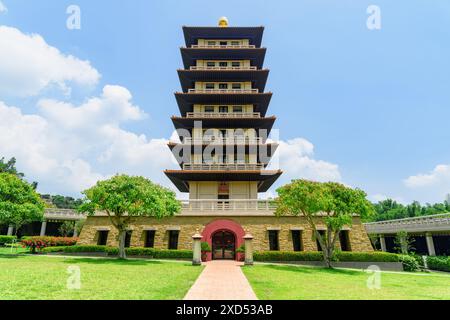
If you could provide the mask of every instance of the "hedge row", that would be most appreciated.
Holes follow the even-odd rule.
[[[427,257],[427,260],[428,268],[432,270],[450,272],[450,257],[433,257],[429,256],[431,257]]]
[[[0,235],[0,245],[10,244],[14,242],[14,241],[18,239],[17,238],[16,236],[12,236]]]
[[[135,257],[144,256],[151,257],[157,259],[192,259],[193,253],[191,250],[168,250],[149,248],[142,248],[134,247],[132,248],[127,248],[126,251],[127,256],[137,256]],[[101,246],[69,246],[65,247],[49,247],[42,250],[43,253],[53,253],[57,252],[68,253],[106,253],[110,256],[114,256],[118,255],[118,248],[113,247]]]
[[[254,260],[262,262],[286,262],[293,261],[291,262],[300,261],[323,261],[323,254],[320,252],[294,252],[272,251],[260,251],[254,253]],[[399,262],[399,256],[396,254],[384,252],[337,252],[334,260],[344,262]]]

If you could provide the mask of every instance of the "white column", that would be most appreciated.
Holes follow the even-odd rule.
[[[193,259],[192,264],[195,265],[201,265],[201,242],[202,236],[197,232],[193,237],[192,235],[193,241]]]
[[[73,237],[78,237],[78,233],[77,230],[76,225],[75,223],[74,228]]]
[[[40,236],[45,236],[46,230],[47,222],[45,219],[42,223],[41,227]]]
[[[253,250],[252,243],[253,237],[251,234],[247,234],[244,236],[245,246],[245,265],[253,265]]]
[[[7,233],[8,236],[12,236],[13,235],[14,227],[13,225],[9,225]]]
[[[429,256],[434,256],[436,255],[435,250],[433,238],[432,234],[428,232],[428,233],[425,234],[426,238],[426,240],[428,251]]]
[[[380,236],[380,241],[381,249],[383,252],[387,252],[386,244],[385,240],[385,237],[382,233]]]

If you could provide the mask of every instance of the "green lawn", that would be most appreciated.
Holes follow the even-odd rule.
[[[16,254],[28,253],[29,251],[28,249],[20,247],[14,248],[13,247],[12,251],[10,247],[0,247],[0,256],[2,255]]]
[[[272,300],[335,300],[339,299],[346,300],[361,299],[365,300],[380,299],[386,300],[391,299],[450,299],[450,275],[442,274],[412,273],[381,273],[381,289],[368,289],[367,282],[369,274],[360,271],[340,270],[329,270],[322,268],[317,268],[294,266],[264,265],[256,265],[252,267],[244,267],[243,270],[259,299]]]
[[[141,299],[145,300],[166,299],[182,299],[185,295],[202,270],[202,267],[193,267],[189,262],[169,262],[138,260],[121,261],[112,259],[69,258],[34,256],[10,256],[0,255],[0,300],[12,300],[21,299],[40,300],[55,299],[68,300],[77,299],[116,300]],[[68,267],[80,267],[81,277],[81,290],[69,290],[66,285],[69,276]]]

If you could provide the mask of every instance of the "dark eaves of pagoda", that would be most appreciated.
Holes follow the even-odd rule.
[[[252,88],[258,89],[260,92],[264,92],[270,70],[266,69],[261,70],[178,70],[178,73],[183,92],[188,92],[189,89],[195,87],[195,82],[233,82],[252,81]]]
[[[262,129],[267,130],[267,135],[269,135],[276,120],[275,116],[259,118],[192,118],[187,118],[183,117],[173,116],[171,119],[176,129],[186,129],[188,130],[193,129],[196,121],[201,121],[203,128],[238,128],[242,129],[251,128],[258,130]]]
[[[216,93],[189,93],[177,92],[175,95],[180,112],[182,116],[186,116],[186,113],[193,112],[193,104],[205,104],[218,105],[222,104],[227,105],[238,105],[253,104],[255,108],[254,112],[259,112],[263,118],[265,116],[273,94],[271,92],[261,93]]]
[[[184,67],[186,70],[193,66],[196,66],[197,60],[202,60],[206,58],[206,57],[210,60],[250,60],[252,66],[256,66],[259,70],[263,68],[264,61],[266,53],[266,48],[252,48],[248,49],[240,48],[181,48],[181,51]]]
[[[198,38],[199,39],[249,39],[251,45],[255,45],[257,47],[261,46],[264,30],[264,26],[254,27],[229,27],[225,28],[215,27],[200,27],[184,26],[183,31],[185,39],[186,46],[189,47],[197,43]]]
[[[189,192],[189,181],[258,181],[258,192],[267,192],[272,185],[283,173],[281,170],[245,171],[198,171],[176,170],[166,170],[165,173],[168,178],[173,182],[180,192]]]

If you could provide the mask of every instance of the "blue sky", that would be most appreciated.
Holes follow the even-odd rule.
[[[57,48],[63,56],[73,55],[78,61],[87,61],[102,77],[98,79],[73,81],[70,75],[63,76],[64,89],[70,88],[70,94],[55,85],[42,86],[31,94],[19,94],[13,91],[1,92],[0,99],[7,108],[16,107],[24,115],[36,115],[49,122],[49,107],[42,107],[42,101],[48,99],[71,104],[73,108],[82,106],[89,98],[101,96],[105,86],[114,85],[126,88],[132,96],[130,108],[139,108],[145,116],[129,115],[113,119],[106,124],[120,130],[121,136],[132,136],[139,151],[134,153],[152,150],[155,154],[126,159],[112,158],[115,154],[108,145],[114,141],[105,139],[103,144],[95,144],[81,152],[54,149],[64,144],[60,140],[48,146],[50,157],[37,157],[38,161],[56,163],[46,171],[24,158],[34,151],[0,144],[0,156],[17,155],[19,166],[31,179],[39,180],[41,192],[77,194],[87,183],[116,172],[143,174],[166,185],[171,185],[161,172],[167,158],[157,159],[158,165],[149,163],[160,154],[161,139],[169,139],[174,129],[169,117],[179,111],[172,93],[180,89],[176,69],[182,67],[179,47],[184,45],[181,25],[216,25],[219,16],[228,16],[231,26],[266,26],[263,43],[268,49],[265,66],[271,69],[267,90],[275,92],[269,113],[278,116],[276,126],[284,143],[280,163],[289,166],[277,186],[292,178],[333,179],[365,190],[373,200],[391,197],[407,203],[415,199],[424,202],[442,201],[450,189],[449,107],[450,101],[450,18],[450,4],[447,0],[419,1],[312,0],[308,1],[229,1],[225,3],[214,1],[113,1],[0,0],[7,9],[0,14],[0,25],[16,29],[25,36],[39,34],[48,46]],[[89,144],[89,139],[80,139],[87,130],[70,131],[53,123],[58,116],[52,113],[51,133],[63,135],[69,145],[72,135],[77,135],[75,144]],[[66,25],[66,7],[76,3],[81,9],[81,30],[67,30]],[[366,26],[368,5],[378,5],[381,10],[382,30],[369,30]],[[69,173],[75,160],[80,160],[88,167],[86,179],[74,184],[69,181],[76,173]],[[17,72],[13,67],[3,68],[0,61],[0,71]],[[59,169],[58,179],[48,178],[49,174]],[[71,153],[74,159],[57,157]],[[101,119],[95,125],[102,126]]]

